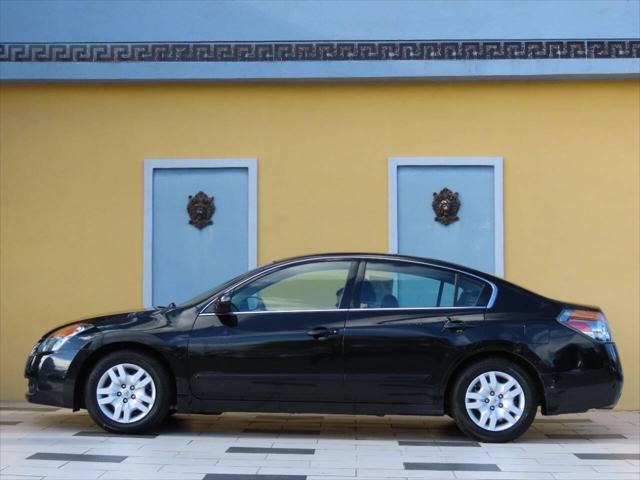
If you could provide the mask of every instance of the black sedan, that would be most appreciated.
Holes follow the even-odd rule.
[[[29,402],[79,409],[86,408],[97,425],[111,432],[130,433],[156,428],[170,412],[217,413],[228,411],[296,412],[367,414],[451,415],[466,434],[487,443],[513,440],[529,429],[539,406],[543,414],[550,415],[613,407],[620,396],[623,380],[621,366],[604,314],[597,308],[547,299],[499,278],[446,262],[406,256],[371,254],[324,254],[284,260],[253,270],[184,303],[140,312],[111,315],[70,324],[45,334],[30,353],[26,368]]]

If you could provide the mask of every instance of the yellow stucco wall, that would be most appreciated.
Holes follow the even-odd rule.
[[[387,159],[391,156],[503,156],[505,164],[505,277],[544,295],[602,306],[610,320],[626,371],[626,385],[619,408],[640,408],[639,303],[639,207],[640,83],[629,81],[506,83],[285,84],[205,85],[5,85],[0,87],[1,236],[0,397],[8,401],[23,398],[23,362],[32,344],[45,330],[69,320],[110,311],[139,308],[142,302],[143,166],[144,158],[202,158],[257,157],[259,162],[259,263],[306,252],[345,250],[387,251]]]

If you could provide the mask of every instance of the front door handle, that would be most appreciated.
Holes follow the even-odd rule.
[[[320,340],[324,340],[338,333],[337,329],[331,329],[324,327],[316,327],[306,332],[306,334],[316,339]]]
[[[454,330],[458,332],[461,332],[468,328],[472,328],[474,326],[464,322],[465,321],[448,319],[446,323],[444,324],[443,329],[448,330]]]

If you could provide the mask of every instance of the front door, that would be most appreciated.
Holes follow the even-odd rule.
[[[279,402],[342,402],[344,397],[342,351],[342,339],[351,285],[355,276],[356,262],[338,260],[296,264],[268,271],[258,278],[234,290],[231,294],[231,311],[227,313],[200,314],[193,330],[190,346],[190,357],[192,370],[191,385],[194,395],[198,398],[208,400]]]
[[[491,287],[483,282],[452,270],[401,262],[381,261],[362,262],[354,299],[356,303],[349,313],[344,342],[347,398],[356,403],[357,412],[375,413],[376,405],[384,412],[384,404],[394,404],[395,409],[409,413],[432,412],[442,407],[442,377],[447,368],[457,357],[465,346],[472,345],[481,335],[484,307],[491,293]]]

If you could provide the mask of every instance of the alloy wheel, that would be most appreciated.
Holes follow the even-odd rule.
[[[465,395],[465,408],[472,421],[482,429],[494,432],[506,430],[518,423],[525,410],[525,395],[522,387],[516,379],[507,373],[498,371],[489,371],[479,375],[470,383]]]
[[[122,363],[111,367],[104,372],[98,382],[96,389],[96,397],[99,408],[106,417],[115,422],[127,424],[139,421],[148,415],[156,401],[156,388],[153,378],[143,367],[130,363]]]

